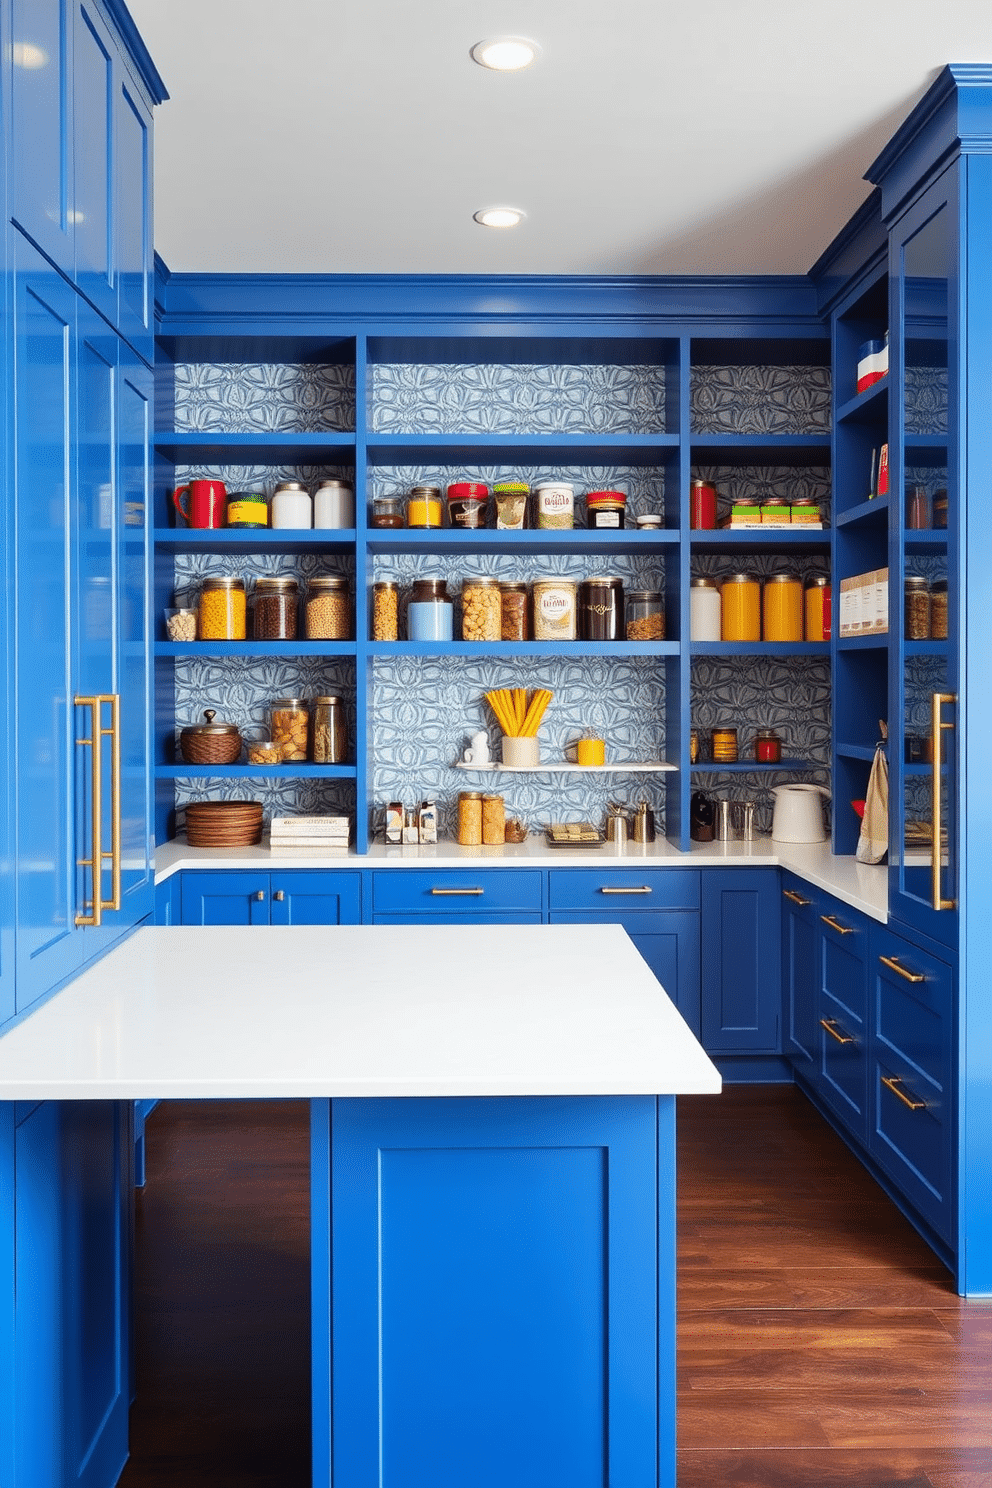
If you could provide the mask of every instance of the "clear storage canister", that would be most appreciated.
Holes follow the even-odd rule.
[[[312,758],[314,763],[343,763],[347,755],[347,735],[343,701],[337,694],[317,696],[314,700],[311,733]]]
[[[626,596],[626,640],[636,642],[651,642],[665,639],[665,621],[663,597],[659,591],[629,590]]]
[[[198,635],[200,640],[246,640],[246,595],[244,581],[239,578],[217,576],[204,579],[200,597],[198,615]]]
[[[533,631],[535,640],[576,640],[576,582],[562,578],[533,581]]]
[[[482,846],[483,797],[481,792],[461,792],[458,797],[457,822],[457,840],[460,845],[469,846]]]
[[[252,610],[253,638],[257,640],[295,640],[297,635],[299,590],[296,579],[288,576],[258,577],[254,587]]]
[[[407,638],[412,641],[451,641],[453,634],[453,605],[447,594],[446,583],[443,579],[422,579],[414,582],[407,612]]]
[[[747,573],[737,573],[729,576],[724,580],[721,589],[721,640],[730,642],[745,643],[761,641],[761,587],[757,576]]]
[[[485,794],[482,798],[482,843],[489,846],[502,845],[505,840],[505,813],[504,798],[497,794]]]
[[[948,586],[946,580],[937,580],[932,585],[930,591],[930,637],[934,640],[948,640]]]
[[[410,491],[406,511],[407,526],[411,528],[440,529],[443,522],[443,510],[440,487],[416,484]]]
[[[690,637],[691,641],[716,642],[721,641],[721,593],[717,580],[706,577],[698,577],[691,580],[690,591]]]
[[[501,603],[499,582],[494,578],[479,578],[464,579],[461,592],[461,606],[462,610],[461,633],[463,641],[478,642],[498,641],[501,637]]]
[[[501,632],[500,639],[504,641],[524,641],[529,639],[528,606],[528,589],[525,582],[501,582],[499,586],[501,605]]]
[[[313,510],[311,498],[307,489],[302,483],[295,481],[287,481],[278,483],[272,497],[270,512],[272,528],[285,529],[310,529],[313,524]]]
[[[306,639],[347,640],[351,638],[351,605],[349,595],[348,581],[344,576],[315,576],[309,584],[305,609]]]
[[[763,633],[765,642],[789,643],[802,641],[804,634],[804,599],[802,582],[798,574],[787,572],[770,576],[765,580],[763,594]]]
[[[904,582],[905,614],[905,640],[911,641],[929,640],[931,631],[931,600],[927,580],[918,576],[907,576]]]
[[[283,761],[305,762],[308,757],[309,729],[309,712],[306,700],[299,697],[285,697],[273,701],[270,706],[269,719],[271,741],[279,746]]]
[[[372,640],[377,641],[394,641],[398,639],[398,620],[399,600],[397,582],[384,580],[373,583],[372,614]]]

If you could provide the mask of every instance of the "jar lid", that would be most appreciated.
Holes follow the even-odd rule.
[[[327,694],[314,697],[313,701],[315,705],[331,705],[339,703],[341,699],[339,694]]]
[[[548,490],[557,490],[566,491],[571,494],[574,490],[572,483],[557,481],[545,481],[535,486],[535,493]]]
[[[483,794],[482,799],[484,804],[487,802],[498,802],[503,805],[504,799],[502,795],[494,793],[487,794]]]
[[[237,725],[221,721],[215,722],[216,716],[215,709],[205,709],[203,715],[206,723],[195,725],[191,725],[182,729],[181,734],[183,738],[193,736],[240,737],[240,731]]]
[[[928,589],[928,582],[926,578],[921,576],[907,576],[905,579],[905,588],[917,591]]]
[[[411,601],[419,601],[429,599],[448,600],[446,580],[439,578],[423,578],[414,581],[412,589]]]
[[[494,577],[484,576],[476,576],[468,578],[464,578],[462,582],[462,591],[478,588],[492,588],[499,587],[499,580]]]
[[[457,499],[468,497],[473,498],[486,498],[489,493],[488,486],[483,483],[465,481],[449,484],[447,488],[447,497]]]
[[[829,575],[813,575],[806,578],[805,585],[806,588],[822,587],[830,587],[831,581]]]
[[[459,792],[458,801],[472,801],[477,800],[481,801],[484,793],[476,791]]]
[[[765,580],[765,584],[775,584],[780,583],[793,585],[801,583],[800,576],[796,573],[787,571],[767,576]]]
[[[803,496],[799,497],[795,497],[791,499],[791,505],[799,507],[807,506],[809,507],[820,506],[819,498],[812,496]]]
[[[660,603],[662,598],[660,591],[628,590],[626,597],[628,602],[641,603]]]
[[[277,484],[275,488],[274,495],[284,491],[291,491],[306,492],[306,487],[303,483],[296,481],[284,481]]]
[[[739,572],[725,576],[722,582],[725,584],[755,584],[759,583],[757,575],[747,572]]]
[[[335,478],[328,478],[321,481],[317,488],[318,490],[335,489],[342,489],[350,492],[353,491],[353,485],[348,481]]]
[[[244,491],[229,491],[227,497],[229,503],[238,502],[255,502],[265,504],[266,498],[263,493],[249,490]]]
[[[379,580],[374,582],[373,587],[374,590],[397,590],[398,586],[397,582],[392,580]]]
[[[931,593],[946,593],[948,589],[948,581],[944,579],[933,581],[931,588]]]
[[[331,590],[342,590],[348,588],[348,579],[343,576],[322,575],[311,578],[308,588],[310,593]]]
[[[530,488],[528,482],[512,481],[494,483],[492,489],[494,494],[519,495],[529,493]]]
[[[622,580],[616,577],[608,576],[595,576],[586,578],[580,585],[580,587],[584,586],[611,587],[622,586]]]
[[[526,582],[516,581],[499,581],[499,586],[501,591],[509,593],[526,593],[528,587]]]
[[[777,731],[773,728],[764,728],[756,730],[756,739],[769,740],[777,740],[779,736]]]
[[[761,499],[760,505],[763,507],[783,507],[793,505],[788,497],[782,496],[768,496]],[[798,499],[794,504],[798,505],[802,503]]]
[[[627,497],[625,493],[617,490],[589,491],[586,496],[587,506],[625,506]]]
[[[410,490],[410,496],[420,498],[439,498],[441,494],[441,490],[439,486],[425,485],[413,485]]]
[[[695,488],[716,489],[715,484],[711,481],[701,478],[693,478],[691,481],[691,487]]]
[[[374,507],[379,508],[400,508],[405,498],[401,495],[381,495],[374,497],[373,502]]]
[[[647,513],[641,515],[636,518],[638,528],[662,528],[664,524],[662,515],[657,513]]]
[[[244,590],[244,580],[239,577],[217,576],[209,576],[203,579],[203,590]]]
[[[291,576],[264,576],[256,579],[255,584],[255,591],[256,595],[260,593],[270,594],[289,593],[298,589],[298,583],[296,578]]]
[[[719,588],[718,580],[708,577],[695,577],[691,579],[690,588],[706,588],[715,590]]]
[[[270,704],[270,708],[275,709],[305,709],[307,706],[307,700],[302,697],[285,697],[272,700]]]

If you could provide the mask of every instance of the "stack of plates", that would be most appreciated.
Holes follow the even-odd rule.
[[[252,845],[261,841],[262,823],[262,803],[253,801],[212,801],[191,803],[186,808],[186,834],[189,845],[207,847]]]

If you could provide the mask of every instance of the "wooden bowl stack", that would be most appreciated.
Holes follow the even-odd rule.
[[[259,843],[262,835],[262,803],[253,801],[210,801],[190,803],[186,808],[186,834],[189,845],[201,847],[245,846]]]

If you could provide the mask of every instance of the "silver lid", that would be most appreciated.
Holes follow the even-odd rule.
[[[307,488],[303,483],[296,481],[284,481],[277,484],[274,491],[274,495],[284,491],[293,491],[306,492]]]

